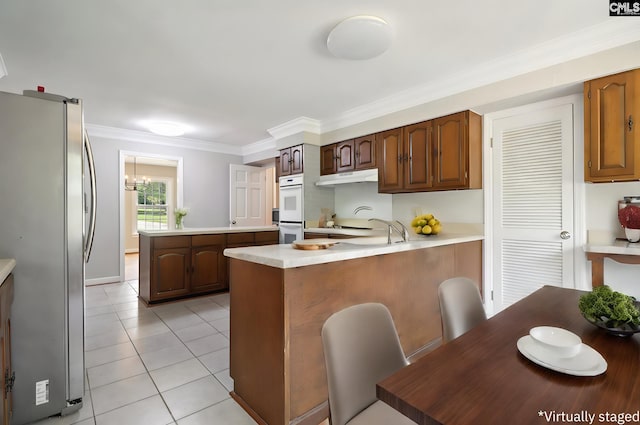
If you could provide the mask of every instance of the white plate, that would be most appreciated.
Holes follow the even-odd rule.
[[[563,373],[576,376],[595,376],[604,373],[607,369],[607,363],[601,354],[586,344],[582,344],[577,355],[569,358],[562,358],[557,356],[540,346],[529,334],[520,338],[517,343],[518,350],[526,357],[533,362],[539,365],[552,370]]]

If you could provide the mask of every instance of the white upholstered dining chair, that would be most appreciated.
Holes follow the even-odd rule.
[[[327,319],[322,328],[322,339],[325,361],[329,394],[330,420],[331,425],[415,425],[415,423],[385,403],[376,399],[376,383],[408,364],[403,352],[390,312],[382,303],[366,303],[352,306],[335,313]]]
[[[478,324],[486,320],[487,318],[480,293],[476,284],[470,279],[463,277],[457,277],[448,279],[441,283],[438,289],[438,293],[442,325],[443,342],[448,342],[467,332]]]

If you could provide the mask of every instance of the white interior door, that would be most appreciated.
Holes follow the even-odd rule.
[[[232,225],[245,226],[251,226],[264,225],[268,224],[266,214],[266,174],[265,169],[258,167],[254,167],[242,165],[230,164],[230,222]],[[269,225],[271,220],[269,216]]]
[[[573,203],[574,199],[573,174],[573,105],[565,104],[526,112],[494,120],[492,128],[493,140],[492,160],[493,164],[493,269],[494,311],[498,312],[544,285],[574,287],[573,261],[574,241]]]

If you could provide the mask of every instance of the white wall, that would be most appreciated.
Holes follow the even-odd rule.
[[[586,225],[590,243],[610,242],[617,237],[624,237],[624,233],[618,221],[617,214],[618,207],[617,202],[625,196],[640,195],[640,182],[621,182],[619,183],[605,183],[589,184],[585,185],[586,198],[585,205]],[[640,265],[633,265],[618,263],[610,259],[604,259],[604,283],[621,292],[640,298],[640,287],[639,283]],[[589,279],[591,274],[589,264]]]
[[[618,207],[617,202],[625,196],[640,195],[640,182],[620,182],[616,183],[605,183],[585,184],[585,190],[586,198],[585,205],[586,225],[591,241],[597,242],[598,238],[607,238],[612,239],[616,237],[623,237],[624,233],[618,221],[617,214]]]
[[[112,139],[93,135],[90,128],[88,132],[91,140],[96,164],[97,191],[97,221],[94,245],[90,261],[86,268],[87,280],[91,283],[102,283],[119,281],[123,272],[120,267],[120,195],[121,191],[119,171],[120,150],[183,158],[183,176],[184,180],[183,205],[191,210],[185,223],[189,227],[215,227],[228,225],[229,203],[229,163],[242,164],[241,156],[216,153],[202,150],[180,148],[172,146]]]
[[[457,224],[461,223],[472,224],[484,224],[483,211],[483,189],[471,190],[445,191],[408,194],[393,194],[393,214],[394,218],[406,224],[410,223],[416,213],[433,214],[443,225],[442,232],[445,233],[453,229],[446,224]]]
[[[484,222],[483,213],[483,190],[470,190],[393,194],[377,193],[377,183],[346,184],[335,187],[335,211],[338,218],[375,218],[399,220],[408,226],[415,215],[433,213],[443,224],[443,231],[451,231],[455,229],[460,229],[460,224],[467,224],[474,225],[472,229],[481,231]],[[369,206],[373,210],[363,210],[354,215],[355,208],[360,206]],[[451,227],[446,225],[451,223]]]
[[[364,219],[375,218],[391,220],[393,218],[392,203],[392,195],[378,193],[378,184],[373,182],[365,182],[353,184],[345,184],[334,187],[335,199],[335,212],[338,218],[359,218]],[[355,209],[361,206],[366,206],[371,207],[371,210],[362,210],[355,214]]]

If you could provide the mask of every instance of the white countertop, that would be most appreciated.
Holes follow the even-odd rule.
[[[385,229],[369,229],[347,228],[318,228],[305,228],[304,231],[305,233],[330,234],[338,235],[359,236],[368,236],[385,235]]]
[[[593,243],[586,244],[584,247],[584,251],[590,253],[620,254],[621,255],[640,255],[640,243],[632,243],[625,240],[614,240],[608,243],[600,241]]]
[[[161,236],[185,236],[207,234],[215,234],[236,233],[251,232],[274,231],[278,230],[278,227],[274,225],[268,226],[246,226],[244,227],[236,226],[205,228],[189,228],[168,230],[146,231],[140,230],[139,234],[150,237]]]
[[[336,244],[329,248],[318,250],[304,250],[294,249],[291,244],[285,244],[238,248],[229,248],[224,250],[224,255],[233,258],[283,269],[319,264],[386,254],[480,240],[485,238],[480,234],[441,234],[436,236],[415,236],[408,242],[393,243],[389,246],[386,242],[386,237],[358,238],[341,240],[331,239]]]
[[[13,270],[16,264],[15,260],[13,259],[0,259],[0,283],[1,285],[4,281]]]

